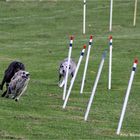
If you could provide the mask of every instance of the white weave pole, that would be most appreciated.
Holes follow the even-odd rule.
[[[113,8],[113,0],[110,0],[110,19],[109,30],[111,33],[112,29],[112,20]]]
[[[122,124],[126,109],[129,96],[132,84],[134,77],[134,76],[138,62],[138,61],[139,60],[135,59],[132,70],[130,78],[128,85],[128,88],[127,89],[125,98],[122,110],[119,122],[116,134],[119,135],[120,133],[121,128]]]
[[[89,60],[90,53],[92,42],[93,38],[92,40],[93,36],[91,35],[90,37],[88,49],[87,54],[85,65],[83,76],[82,81],[80,93],[81,95],[83,92],[85,81],[86,74]]]
[[[136,26],[136,21],[137,9],[137,0],[135,0],[135,1],[134,14],[133,26]]]
[[[112,36],[110,36],[109,39],[109,68],[108,81],[108,89],[110,90],[111,89],[111,85],[112,73]]]
[[[86,49],[86,45],[84,45],[84,46],[80,55],[80,56],[76,69],[73,77],[71,81],[70,88],[69,86],[68,92],[65,99],[63,106],[63,109],[65,109],[67,102],[71,92],[73,85],[77,75],[81,62],[84,55],[85,49]]]
[[[68,79],[69,68],[71,56],[72,48],[73,40],[73,36],[70,37],[70,42],[68,56],[68,64],[67,68],[65,81],[63,93],[63,100],[65,100],[66,92]]]
[[[85,34],[86,30],[86,0],[84,0],[83,7],[83,34]]]
[[[95,82],[93,88],[90,98],[87,108],[85,115],[84,120],[87,121],[88,115],[91,107],[91,103],[92,104],[95,93],[98,83],[102,70],[104,63],[106,55],[106,51],[105,51],[102,56],[102,57],[98,71]]]

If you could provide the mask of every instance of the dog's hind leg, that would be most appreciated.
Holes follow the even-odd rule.
[[[3,87],[1,83],[0,86],[0,90],[3,90]]]
[[[5,97],[5,96],[7,93],[9,84],[7,82],[6,85],[6,90],[1,96],[1,97]]]
[[[7,92],[7,89],[1,96],[1,97],[5,97],[5,96]]]
[[[11,96],[11,88],[9,86],[5,95],[6,98],[10,98]]]
[[[5,79],[4,77],[0,85],[0,90],[3,90],[3,87],[5,83]]]

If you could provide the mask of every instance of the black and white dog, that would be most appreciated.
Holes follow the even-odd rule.
[[[25,70],[25,68],[24,64],[18,61],[15,61],[11,62],[7,69],[5,71],[3,79],[0,86],[0,90],[3,90],[3,87],[6,82],[6,91],[3,92],[2,97],[4,97],[6,95],[8,88],[10,82],[15,73],[19,71],[20,70]]]
[[[5,97],[15,99],[15,101],[18,101],[21,96],[22,94],[23,96],[23,94],[27,88],[30,78],[29,76],[30,76],[29,72],[21,70],[19,70],[19,71],[15,73],[10,82],[8,87],[7,92],[5,96]]]
[[[64,59],[60,64],[59,69],[59,87],[63,87],[65,83],[66,77],[67,68],[68,64],[68,58]],[[73,59],[70,59],[69,70],[70,71],[68,71],[70,76],[73,77],[75,72],[76,66],[76,64]]]

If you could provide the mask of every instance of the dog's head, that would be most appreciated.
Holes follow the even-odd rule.
[[[20,70],[25,70],[25,67],[23,63],[16,61],[15,60],[14,67],[14,71],[16,72]]]
[[[64,77],[65,77],[67,70],[68,63],[68,59],[66,58],[65,60],[61,62],[59,69],[59,74]],[[69,70],[68,71],[70,76],[71,74],[72,78],[75,71],[76,67],[76,62],[75,64],[74,60],[70,59]]]
[[[19,70],[19,71],[15,73],[11,80],[9,84],[9,91],[7,92],[14,94],[19,94],[17,92],[21,91],[23,88],[24,87],[27,85],[30,79],[30,75],[29,72],[21,70]]]
[[[30,80],[29,75],[30,75],[29,72],[21,70],[19,70],[19,71],[15,73],[10,82],[8,86],[8,91],[7,89],[6,97],[9,98],[15,99],[15,101],[18,101],[20,97],[25,91],[27,88],[29,80]]]
[[[12,79],[15,79],[16,77],[20,77],[24,79],[28,79],[30,75],[29,72],[22,70],[18,70],[20,71],[16,72]]]
[[[64,77],[65,77],[67,69],[67,63],[65,62],[66,63],[61,63],[59,70],[60,75]],[[70,70],[70,65],[69,68]]]
[[[68,63],[68,59],[66,58],[65,60],[61,62],[59,69],[59,82],[60,82],[59,86],[62,87],[64,85],[66,76],[67,69]],[[76,64],[71,58],[68,71],[69,75],[71,75],[72,78],[73,76],[76,68]],[[62,79],[62,83],[61,81]]]

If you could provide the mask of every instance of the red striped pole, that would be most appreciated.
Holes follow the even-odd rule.
[[[80,93],[82,94],[83,92],[85,81],[87,69],[88,65],[90,52],[93,38],[92,34],[90,37],[88,49],[87,54],[85,65],[83,76],[82,81]]]
[[[68,64],[66,74],[65,84],[64,82],[65,86],[64,84],[63,96],[63,100],[65,100],[66,93],[67,85],[68,78],[69,68],[71,56],[72,50],[72,46],[74,37],[72,35],[70,38],[70,42],[68,56]]]
[[[84,45],[82,50],[80,56],[76,69],[73,77],[71,83],[67,94],[63,105],[63,108],[65,108],[69,97],[73,86],[75,80],[80,66],[82,59],[83,58],[86,47],[86,45]]]

